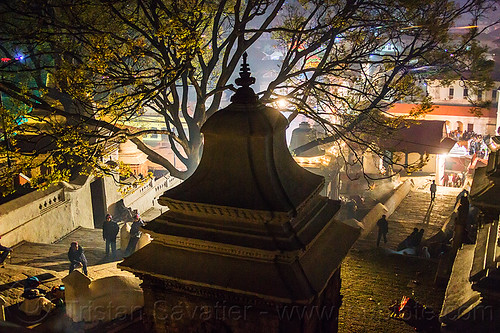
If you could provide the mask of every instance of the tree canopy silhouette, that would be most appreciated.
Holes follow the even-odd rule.
[[[305,114],[323,126],[330,142],[341,139],[371,146],[365,136],[383,133],[386,126],[393,126],[385,116],[388,106],[405,98],[421,99],[423,95],[418,83],[423,74],[415,69],[429,66],[436,74],[444,71],[457,75],[478,66],[483,53],[473,39],[481,32],[476,23],[493,2],[488,0],[466,0],[460,5],[448,0],[315,0],[311,1],[259,0],[47,0],[37,1],[13,0],[0,3],[0,90],[3,99],[0,156],[5,163],[0,182],[7,184],[15,173],[27,173],[38,165],[50,166],[50,173],[33,177],[33,183],[39,186],[66,179],[77,173],[110,173],[110,167],[101,160],[111,145],[130,139],[153,162],[164,166],[173,176],[184,178],[193,172],[199,162],[203,141],[200,129],[206,119],[218,110],[234,89],[232,83],[244,52],[250,52],[249,63],[260,87],[256,89],[262,102],[272,104],[283,99],[287,100],[290,120],[300,114]],[[171,161],[152,150],[140,137],[152,133],[167,135],[172,150],[184,168],[176,168]],[[164,123],[164,129],[135,129],[126,125],[146,112],[156,114]],[[451,29],[458,18],[471,19],[471,27],[460,36],[451,37]],[[24,139],[32,145],[22,145]]]

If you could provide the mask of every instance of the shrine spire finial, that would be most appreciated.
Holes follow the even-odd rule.
[[[247,87],[255,83],[255,78],[251,77],[249,65],[248,66],[247,60],[248,54],[245,52],[243,55],[243,62],[241,66],[241,70],[239,71],[240,77],[235,80],[235,82],[238,86]]]
[[[240,77],[235,80],[235,82],[240,88],[236,91],[235,95],[232,96],[231,101],[237,103],[245,103],[256,102],[258,99],[254,91],[250,86],[256,82],[255,78],[251,76],[249,64],[247,62],[248,53],[247,55],[246,51],[243,55],[243,63],[241,64]]]

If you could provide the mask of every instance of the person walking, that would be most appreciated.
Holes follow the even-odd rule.
[[[12,249],[8,247],[6,247],[0,244],[0,250],[1,254],[0,255],[0,267],[4,267],[4,262],[9,255],[12,251]],[[0,238],[1,240],[1,235]]]
[[[436,186],[435,180],[433,180],[431,185],[430,185],[431,201],[434,201],[436,194],[437,188],[437,184]]]
[[[383,235],[384,241],[384,243],[387,243],[387,239],[386,236],[388,232],[388,222],[386,219],[386,215],[382,215],[382,216],[377,222],[378,232],[377,243],[377,247],[379,247],[380,240]]]
[[[141,236],[142,232],[140,231],[140,227],[143,227],[145,224],[143,220],[141,219],[139,214],[135,214],[134,217],[134,221],[131,226],[130,235],[130,239],[126,249],[125,252],[124,256],[126,257],[132,254],[135,250],[135,248]]]
[[[106,243],[106,256],[108,256],[111,250],[113,257],[116,257],[116,238],[119,231],[119,227],[117,223],[112,219],[112,215],[108,214],[107,213],[105,222],[103,224],[103,229],[102,227],[103,235],[103,239]]]
[[[76,268],[82,267],[83,273],[88,276],[87,265],[87,261],[86,257],[84,253],[84,249],[78,244],[79,243],[75,241],[71,243],[68,253],[68,259],[70,260],[70,264],[69,273],[70,273]]]

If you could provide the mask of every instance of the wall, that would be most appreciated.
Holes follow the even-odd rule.
[[[413,186],[412,181],[408,180],[407,180],[402,184],[401,184],[393,194],[384,204],[384,205],[387,209],[386,215],[389,216],[395,211],[401,202],[408,194],[411,190]]]
[[[435,154],[429,154],[429,160],[425,166],[422,169],[423,172],[434,173],[436,172],[437,168],[437,155]]]
[[[158,197],[170,188],[176,186],[182,181],[169,175],[167,175],[160,178],[150,180],[149,182],[138,188],[133,192],[123,198],[125,206],[138,211],[139,213],[143,213],[153,207],[167,209],[166,207],[160,206],[157,202]]]
[[[429,83],[428,90],[430,96],[431,96],[434,103],[458,104],[469,105],[470,103],[466,96],[464,98],[464,89],[462,81],[453,81],[450,86],[444,87],[439,85],[441,81],[434,81]],[[482,92],[482,101],[491,101],[496,104],[497,98],[493,98],[492,90],[486,90]],[[477,96],[473,93],[472,89],[468,89],[468,97],[473,99],[477,99]],[[450,87],[452,87],[454,91],[453,96],[450,96]],[[494,86],[497,87],[499,84],[499,82],[495,82]]]
[[[381,218],[382,215],[386,215],[387,219],[397,208],[401,202],[408,194],[411,190],[413,186],[412,181],[408,180],[401,184],[398,188],[392,195],[384,204],[378,203],[369,211],[361,221],[363,225],[363,230],[361,234],[360,238],[365,238],[376,226],[377,221]]]
[[[377,222],[381,217],[383,214],[387,215],[388,210],[385,206],[385,205],[381,203],[377,203],[365,216],[361,221],[363,225],[363,230],[361,234],[360,238],[365,238],[375,227]]]
[[[378,156],[372,153],[368,152],[364,154],[363,165],[365,173],[372,174],[380,174],[377,164],[382,165],[382,159]],[[433,154],[429,154],[429,160],[420,171],[425,172],[432,173],[436,172],[437,164],[437,155]],[[405,154],[401,152],[395,152],[393,156],[394,161],[397,161],[398,164],[405,164]],[[410,165],[420,160],[420,153],[409,153],[408,156],[408,162]],[[393,168],[394,172],[400,171],[403,167],[394,163]]]
[[[79,227],[94,228],[90,184],[93,178],[80,178],[74,183],[61,183],[43,191],[35,191],[21,197],[0,205],[0,233],[2,237],[1,244],[5,246],[12,246],[23,241],[42,243],[52,243]],[[124,205],[142,213],[154,207],[161,208],[157,202],[157,198],[168,189],[179,184],[180,180],[169,175],[149,182],[124,198]],[[110,177],[104,177],[106,201],[107,208],[122,199],[117,186]]]
[[[107,213],[114,214],[116,203],[122,200],[122,195],[120,191],[119,190],[119,185],[114,181],[113,177],[104,177],[103,179],[104,183],[104,187],[105,197],[106,202],[105,202]]]
[[[464,132],[465,130],[466,132],[468,124],[473,124],[474,132],[485,135],[487,134],[491,135],[495,135],[496,126],[495,119],[483,116],[484,117],[476,117],[471,115],[470,117],[465,117],[446,115],[448,116],[438,115],[434,115],[431,113],[425,115],[424,118],[426,120],[442,120],[450,122],[450,126],[449,130],[457,130],[457,124],[459,121],[463,123]]]
[[[425,172],[431,173],[435,173],[437,169],[437,155],[433,154],[429,154],[429,160],[420,171]],[[411,166],[412,163],[418,162],[420,158],[420,154],[418,153],[411,153],[409,154],[408,155],[408,162]]]
[[[374,152],[366,151],[363,156],[363,164],[364,172],[368,174],[380,174],[382,165],[382,160],[379,155],[372,153]]]
[[[33,192],[0,205],[0,235],[2,235],[2,246],[12,246],[22,241],[45,243],[51,243],[78,227],[93,228],[92,210],[90,192],[90,182],[86,181],[81,186],[62,183],[46,190]]]

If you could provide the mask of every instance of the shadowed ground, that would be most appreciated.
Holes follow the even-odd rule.
[[[393,249],[416,227],[426,229],[424,238],[430,237],[445,223],[453,208],[459,189],[438,187],[437,200],[430,214],[428,224],[423,223],[430,201],[428,185],[424,187],[419,185],[403,201],[394,214],[389,217],[389,225],[388,244],[378,249],[376,247],[376,230],[370,233],[366,239],[358,241],[348,255],[342,265],[342,293],[344,297],[339,319],[339,333],[386,332],[403,333],[415,332],[412,328],[401,322],[389,318],[389,306],[392,300],[399,299],[404,295],[414,295],[417,300],[439,311],[444,295],[444,289],[434,288],[433,282],[437,261],[386,254],[384,247]],[[70,243],[76,239],[84,248],[89,264],[89,275],[94,279],[106,276],[130,274],[116,268],[116,261],[106,263],[102,230],[86,229],[81,228],[63,238],[55,244],[46,244],[24,243],[14,249],[11,261],[7,260],[5,268],[0,268],[0,294],[7,300],[7,304],[12,306],[7,314],[26,326],[36,326],[38,331],[53,331],[55,327],[67,328],[69,323],[64,321],[64,316],[52,316],[45,318],[44,325],[36,325],[36,319],[16,317],[16,308],[21,300],[20,296],[23,290],[23,282],[28,276],[46,274],[54,276],[42,281],[42,287],[48,289],[61,283],[60,279],[67,275],[69,265],[67,254]],[[139,321],[124,330],[142,332],[143,327]],[[413,280],[418,280],[417,286],[408,283]],[[147,222],[155,216],[146,217],[142,216]],[[74,327],[76,332],[83,327]],[[27,320],[35,320],[31,323],[26,323]],[[123,331],[122,327],[115,331]]]
[[[437,259],[427,259],[388,254],[385,249],[396,249],[397,245],[409,235],[414,227],[425,229],[424,239],[428,238],[435,234],[447,220],[454,207],[456,196],[462,189],[438,187],[436,201],[428,218],[428,223],[423,221],[430,204],[429,182],[424,182],[411,191],[398,208],[388,219],[389,226],[388,243],[384,245],[382,241],[380,249],[376,247],[377,231],[376,227],[365,239],[358,240],[345,259],[342,265],[342,284],[343,304],[340,310],[339,323],[339,333],[380,333],[384,332],[405,333],[416,332],[413,328],[402,322],[389,318],[389,307],[393,300],[400,300],[403,295],[409,296],[414,295],[416,300],[431,307],[438,316],[444,296],[445,289],[435,287],[433,283],[437,265]],[[414,280],[418,281],[416,285],[410,282]]]

